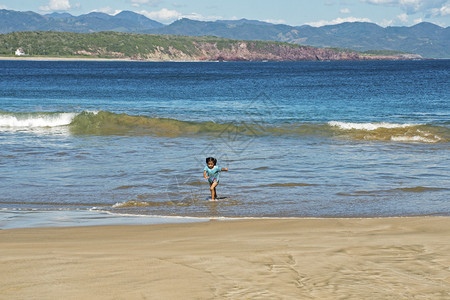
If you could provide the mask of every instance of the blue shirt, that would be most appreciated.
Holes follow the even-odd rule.
[[[222,169],[221,167],[215,166],[211,169],[207,166],[204,169],[205,172],[206,170],[206,175],[208,176],[208,180],[211,184],[216,181],[219,182],[219,175]]]

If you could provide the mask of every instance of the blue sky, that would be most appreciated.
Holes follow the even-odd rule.
[[[95,11],[115,14],[123,10],[128,10],[140,13],[154,20],[167,24],[184,17],[192,19],[206,21],[239,19],[244,18],[293,25],[305,25],[319,26],[344,22],[362,21],[375,23],[381,26],[410,26],[423,21],[431,22],[441,26],[446,27],[450,25],[450,0],[310,0],[224,0],[218,1],[206,0],[53,0],[0,0],[0,9],[8,9],[22,11],[34,11],[39,13],[68,12],[75,16]]]

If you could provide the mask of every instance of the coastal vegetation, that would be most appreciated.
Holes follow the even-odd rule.
[[[326,49],[287,43],[270,41],[246,41],[229,39],[211,36],[184,36],[107,32],[85,33],[45,31],[29,31],[25,32],[15,32],[0,35],[0,56],[14,56],[17,49],[21,49],[25,55],[32,57],[98,58],[161,61],[169,60],[184,61],[208,61],[213,60],[242,61],[258,61],[262,60],[277,61],[318,60],[355,60],[378,59],[405,59],[402,53],[392,51],[366,54],[347,49]]]
[[[192,40],[206,40],[203,38],[198,38],[156,35],[119,33],[115,32],[84,33],[62,32],[38,32],[16,32],[0,35],[0,55],[12,56],[17,48],[22,48],[25,53],[30,56],[82,57],[83,56],[103,58],[132,57],[136,57],[145,53],[153,52],[158,48],[168,49],[169,46],[189,54],[193,54],[195,50],[192,44]]]

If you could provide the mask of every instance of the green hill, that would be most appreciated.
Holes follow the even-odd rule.
[[[84,33],[62,32],[41,32],[16,32],[0,35],[0,56],[14,56],[15,51],[20,48],[24,51],[27,56],[61,57],[78,58],[84,57],[89,58],[111,58],[137,60],[165,61],[169,60],[182,61],[214,61],[218,60],[237,61],[261,61],[265,60],[272,61],[357,60],[380,59],[402,59],[409,58],[401,53],[390,52],[388,58],[383,52],[377,55],[360,53],[344,49],[324,49],[287,43],[277,42],[250,41],[236,40],[214,37],[196,37],[168,35],[137,34],[112,32]]]
[[[195,55],[195,49],[192,43],[193,40],[202,41],[206,38],[170,36],[111,32],[87,33],[59,32],[14,32],[12,33],[0,35],[0,55],[9,56],[13,55],[17,48],[22,48],[27,55],[34,56],[78,57],[115,58],[139,58],[137,56],[155,52],[158,49],[168,49],[171,47],[181,51],[189,55]],[[209,39],[209,40],[219,42],[226,39]]]

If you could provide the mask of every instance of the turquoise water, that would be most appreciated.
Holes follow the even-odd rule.
[[[449,98],[450,60],[431,61],[373,62],[254,62],[195,63],[113,62],[56,62],[0,61],[0,207],[4,214],[11,211],[94,211],[122,214],[154,216],[223,217],[354,217],[450,215],[449,153],[450,137]],[[213,156],[230,171],[222,174],[218,188],[219,202],[208,202],[208,183],[201,177],[207,156]]]

